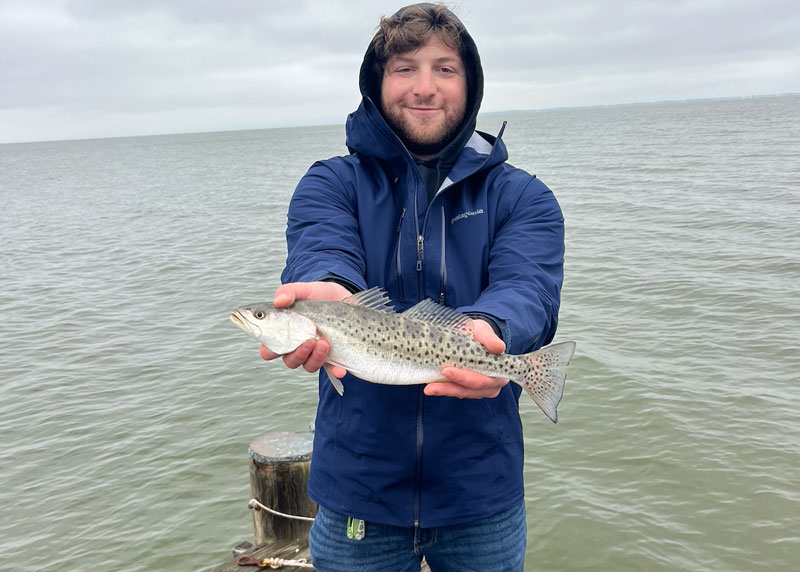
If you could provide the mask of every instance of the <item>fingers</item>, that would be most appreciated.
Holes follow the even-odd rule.
[[[310,373],[317,372],[324,364],[330,348],[330,346],[328,342],[324,340],[320,340],[315,343],[309,356],[302,364],[304,370]]]
[[[330,366],[329,370],[331,374],[338,378],[342,378],[343,377],[347,374],[347,370],[345,368],[338,366]]]
[[[317,300],[340,301],[346,297],[350,296],[350,292],[340,284],[333,282],[295,282],[281,285],[276,291],[273,303],[277,308],[285,308],[291,306],[296,300]]]
[[[490,353],[500,354],[505,351],[505,344],[502,339],[497,336],[489,323],[480,319],[473,319],[473,335],[474,339],[483,345]]]
[[[439,382],[428,384],[424,391],[426,395],[477,399],[497,397],[504,386],[508,383],[508,379],[491,377],[469,370],[450,367],[442,368],[442,375],[448,381],[444,383]],[[497,336],[489,323],[480,319],[473,319],[473,338],[493,353],[499,354],[505,352],[505,344],[502,339]]]
[[[326,340],[308,340],[295,350],[287,354],[280,356],[262,345],[259,351],[260,357],[265,360],[269,361],[281,356],[284,363],[289,369],[296,369],[301,366],[308,372],[311,373],[318,371],[324,364],[330,349],[330,343]],[[346,374],[346,370],[336,366],[333,371],[336,377],[342,377]]]
[[[283,356],[283,361],[286,366],[291,369],[295,369],[301,366],[308,372],[311,373],[318,371],[323,365],[329,351],[330,347],[328,342],[324,340],[308,340],[295,350]]]
[[[265,346],[261,344],[259,352],[260,357],[264,360],[269,361],[279,357],[279,354],[274,353]]]
[[[424,389],[425,395],[436,396],[448,396],[452,397],[476,399],[496,397],[509,380],[502,378],[493,378],[473,371],[451,367],[442,368],[442,375],[448,382],[437,382],[428,384]]]

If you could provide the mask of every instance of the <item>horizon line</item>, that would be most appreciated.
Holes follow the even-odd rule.
[[[787,92],[783,93],[736,96],[727,96],[661,100],[624,103],[579,105],[529,109],[515,109],[480,112],[478,116],[490,116],[502,114],[514,114],[537,113],[557,111],[625,107],[717,101],[768,98],[779,97],[800,96],[800,92]],[[305,128],[337,126],[341,123],[302,124],[285,126],[263,127],[202,131],[190,131],[167,133],[157,133],[133,135],[117,135],[97,137],[34,140],[28,141],[0,141],[0,145],[11,145],[89,141],[112,139],[117,139],[209,134],[220,133],[230,133],[254,131]]]

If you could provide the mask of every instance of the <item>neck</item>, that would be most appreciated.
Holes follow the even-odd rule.
[[[427,161],[436,157],[437,157],[437,154],[419,154],[411,153],[413,158],[417,160]]]

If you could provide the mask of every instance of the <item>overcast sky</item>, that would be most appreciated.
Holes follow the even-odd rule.
[[[0,0],[0,142],[69,139],[341,123],[358,105],[357,75],[361,59],[380,17],[395,12],[405,1],[205,0]],[[800,92],[800,2],[796,0],[511,0],[466,0],[448,3],[467,25],[481,52],[486,80],[483,112]]]

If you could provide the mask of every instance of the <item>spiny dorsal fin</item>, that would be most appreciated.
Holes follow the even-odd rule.
[[[426,299],[404,312],[404,316],[421,320],[433,325],[454,329],[462,333],[471,337],[473,334],[472,319],[470,317],[460,313],[448,307],[439,304],[429,299]]]
[[[342,300],[342,302],[349,305],[362,307],[374,310],[392,313],[394,309],[385,291],[379,287],[375,287],[362,291]]]

